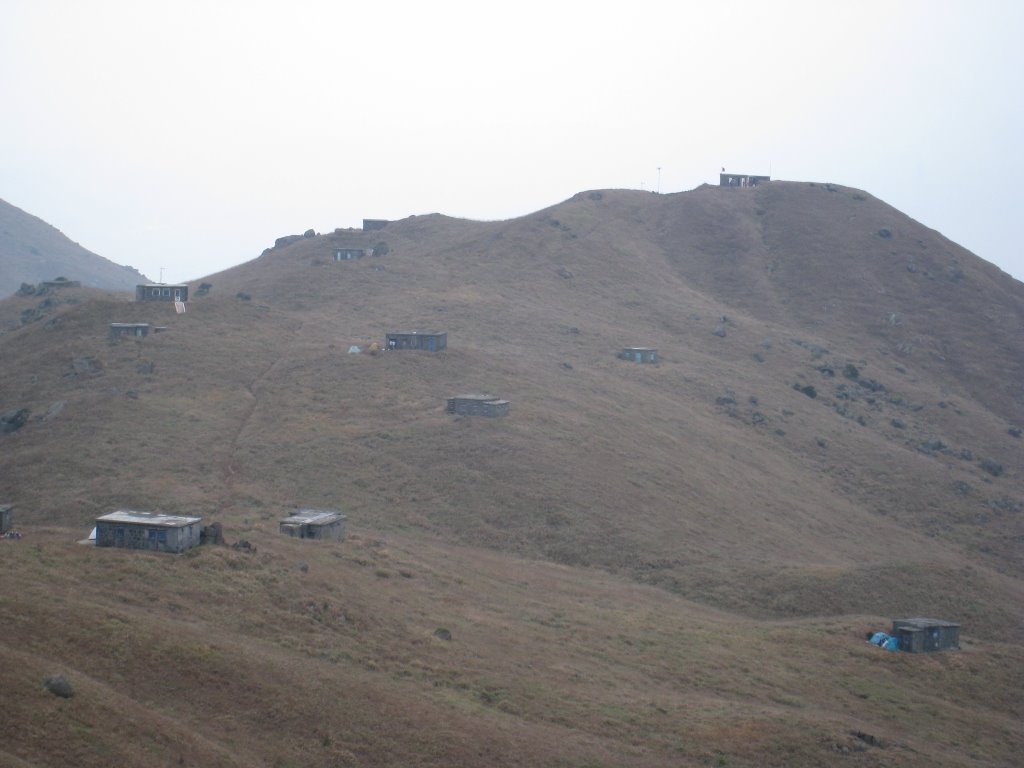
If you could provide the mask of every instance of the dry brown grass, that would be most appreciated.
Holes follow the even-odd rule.
[[[208,279],[214,289],[184,314],[101,295],[55,309],[53,317],[0,336],[0,410],[68,403],[58,417],[0,437],[0,501],[13,500],[25,540],[3,543],[5,628],[0,643],[17,663],[0,672],[22,728],[5,723],[0,759],[34,764],[217,765],[825,765],[1006,765],[1020,749],[1022,625],[1022,442],[1006,431],[1023,420],[1022,285],[868,196],[822,185],[776,184],[754,191],[703,189],[677,196],[603,191],[515,221],[485,224],[425,215],[394,223],[372,239],[389,243],[388,256],[333,264],[333,246],[363,237],[353,232],[308,239]],[[257,544],[257,555],[208,549],[177,558],[72,546],[98,514],[119,506],[196,513]],[[877,653],[862,638],[898,614],[939,615],[964,622],[965,651],[928,658]],[[356,536],[336,547],[281,539],[276,520],[292,506],[341,507]],[[448,330],[448,352],[347,355],[348,345],[410,328]],[[513,401],[507,419],[455,418],[443,413],[446,396],[484,390]],[[169,326],[168,332],[140,340],[106,341],[107,323],[128,319]],[[58,668],[80,683],[81,695],[62,703],[40,692],[41,678]],[[659,347],[659,366],[630,365],[614,357],[619,348],[639,344]],[[846,364],[885,386],[875,392],[842,376]],[[100,360],[102,373],[73,376],[72,359]],[[988,456],[1005,466],[998,478],[979,467]],[[14,299],[0,303],[0,319],[21,313]],[[883,747],[870,746],[851,730],[880,737]],[[814,400],[793,389],[813,384]],[[947,448],[922,451],[935,438]]]

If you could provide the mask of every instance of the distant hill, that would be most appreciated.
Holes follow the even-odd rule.
[[[89,251],[67,238],[62,232],[38,218],[0,199],[0,296],[10,295],[24,283],[35,284],[61,276],[80,282],[85,286],[121,291],[134,289],[135,285],[150,280],[132,267],[118,265]]]
[[[0,503],[11,503],[23,540],[0,541],[5,586],[0,592],[0,682],[7,717],[0,719],[0,765],[687,766],[1002,766],[1019,764],[1024,740],[1024,284],[864,191],[823,183],[773,182],[754,188],[703,187],[679,194],[597,189],[512,221],[476,222],[429,214],[392,221],[379,231],[346,230],[284,238],[257,259],[194,282],[186,312],[93,289],[68,289],[65,303],[30,295],[0,299]],[[201,547],[181,557],[79,546],[97,515],[121,508],[199,515],[250,548]],[[865,643],[865,633],[913,615],[960,621],[962,652],[891,655]],[[344,543],[300,541],[279,535],[279,520],[297,506],[345,511],[350,535]],[[349,353],[393,331],[447,331],[447,350]],[[475,391],[511,401],[503,418],[449,415],[445,399]],[[66,703],[41,691],[42,678],[60,672],[77,687]],[[112,322],[139,322],[163,329],[144,338],[108,338]],[[625,347],[656,347],[658,364],[638,364],[619,357]]]

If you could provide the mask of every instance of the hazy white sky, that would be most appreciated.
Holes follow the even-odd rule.
[[[837,1],[565,2],[447,2],[260,0],[0,0],[0,198],[44,219],[95,253],[170,282],[197,278],[256,257],[280,235],[360,225],[362,218],[397,218],[431,211],[477,219],[511,218],[554,204],[583,189],[655,187],[670,193],[717,181],[719,167],[787,179],[831,182],[865,189],[1023,280],[1024,251],[1015,236],[1024,205],[1024,4],[1017,0]]]

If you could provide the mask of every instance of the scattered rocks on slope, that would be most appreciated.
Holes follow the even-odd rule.
[[[63,411],[66,406],[66,401],[56,401],[50,405],[45,413],[35,418],[41,422],[46,422],[58,416]]]
[[[28,420],[31,414],[31,410],[27,408],[19,408],[0,414],[0,433],[6,434],[15,432],[23,426]]]
[[[71,698],[74,694],[73,689],[69,681],[62,675],[51,675],[44,680],[44,688],[54,695],[63,698]]]
[[[798,383],[793,383],[793,389],[813,399],[817,397],[817,389],[812,385],[806,385],[802,386]]]
[[[1003,474],[1004,470],[1003,465],[990,458],[981,459],[980,465],[983,470],[992,476],[997,477]]]
[[[102,374],[103,370],[103,364],[99,359],[92,357],[82,357],[72,359],[73,375],[91,375],[93,376]]]
[[[217,545],[221,546],[225,545],[221,523],[215,522],[209,525],[203,526],[200,532],[200,545]]]

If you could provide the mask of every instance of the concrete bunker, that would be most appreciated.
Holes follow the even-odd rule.
[[[121,510],[96,518],[96,547],[120,547],[178,553],[188,550],[200,543],[201,525],[202,519],[198,517],[179,516],[129,510]]]
[[[280,533],[296,538],[307,539],[344,540],[345,536],[345,526],[346,516],[338,511],[314,509],[300,509],[290,513],[288,517],[280,522],[279,527]]]
[[[373,249],[365,247],[336,247],[334,251],[334,261],[343,261],[354,260],[373,255]]]
[[[500,399],[491,395],[481,394],[466,394],[453,397],[447,399],[447,413],[462,415],[479,415],[487,417],[502,417],[508,415],[510,408],[509,401]]]
[[[949,650],[959,650],[959,623],[931,618],[917,617],[913,618],[894,620],[891,634],[898,638],[900,651],[915,653]]]
[[[722,172],[720,175],[720,186],[725,187],[755,187],[763,183],[770,181],[770,176],[763,176],[757,175],[728,173]]]
[[[109,336],[112,340],[121,337],[147,337],[151,326],[147,323],[110,323]]]
[[[638,363],[654,364],[658,362],[657,350],[655,348],[641,347],[628,347],[623,349],[619,356],[622,359]]]
[[[447,343],[447,332],[422,332],[414,331],[412,332],[392,332],[386,333],[386,348],[390,350],[413,349],[418,349],[430,351],[438,351],[446,349]]]
[[[188,285],[184,284],[141,284],[136,286],[136,301],[153,301],[184,302],[188,302]]]

